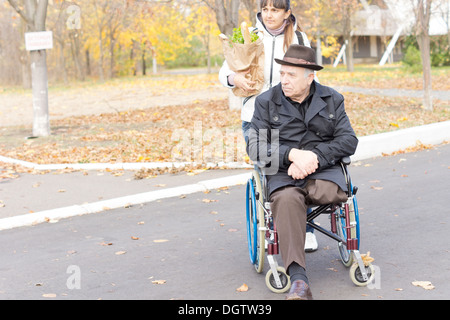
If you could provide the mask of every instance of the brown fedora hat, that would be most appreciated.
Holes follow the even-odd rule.
[[[276,62],[282,65],[286,65],[306,68],[314,70],[320,70],[324,68],[316,63],[316,58],[315,51],[311,48],[304,46],[296,44],[292,44],[288,49],[285,54],[283,60],[275,59]]]

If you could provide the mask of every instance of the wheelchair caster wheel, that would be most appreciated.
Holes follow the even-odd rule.
[[[362,276],[361,271],[358,264],[354,263],[351,267],[349,271],[350,277],[353,283],[357,286],[366,286],[373,281],[375,275],[374,274],[374,268],[371,263],[367,266],[365,266],[365,271],[369,279],[365,281]]]
[[[278,276],[279,276],[281,283],[281,287],[277,286],[272,270],[269,270],[266,275],[266,284],[267,286],[272,292],[277,293],[283,293],[289,290],[291,285],[290,278],[283,267],[277,267]]]

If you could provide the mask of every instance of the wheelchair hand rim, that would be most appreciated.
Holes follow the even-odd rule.
[[[252,179],[249,179],[247,184],[246,197],[246,215],[247,233],[248,247],[251,264],[255,264],[257,256],[257,230],[256,207],[256,202]],[[252,222],[250,218],[251,213]],[[252,230],[253,232],[253,238],[252,235]]]

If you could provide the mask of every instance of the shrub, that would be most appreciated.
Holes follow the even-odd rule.
[[[420,72],[422,69],[422,62],[421,55],[419,50],[416,46],[412,45],[409,45],[406,50],[405,54],[402,61],[404,65],[413,72]]]

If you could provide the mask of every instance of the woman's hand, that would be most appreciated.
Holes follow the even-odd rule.
[[[253,81],[245,77],[248,73],[249,75],[249,71],[245,72],[242,72],[236,73],[234,79],[235,87],[239,88],[242,90],[247,92],[253,90],[256,83]]]

